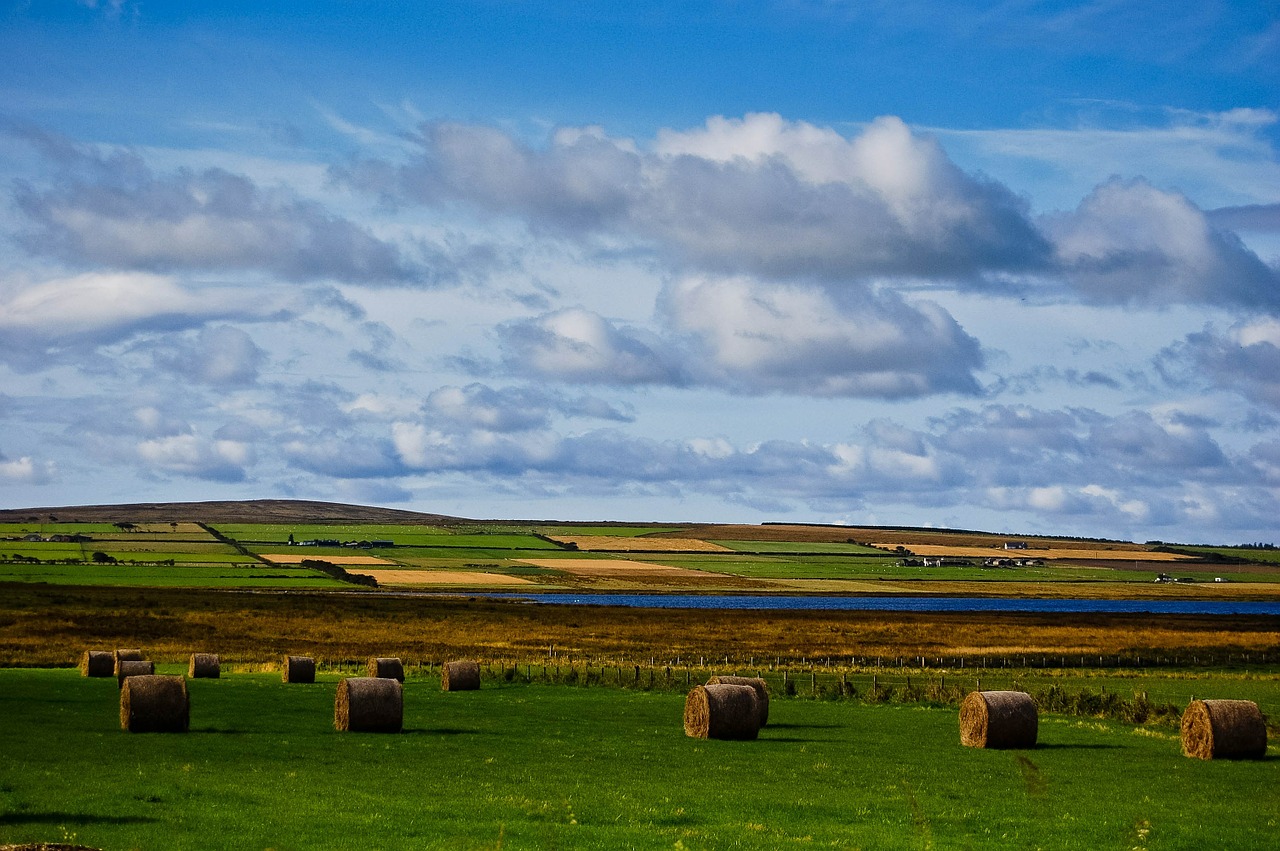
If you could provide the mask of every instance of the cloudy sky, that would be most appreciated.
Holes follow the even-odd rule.
[[[377,504],[473,517],[872,523],[1217,543],[1277,541],[1280,475],[1280,4],[1263,2],[801,0],[312,2],[185,4],[128,0],[28,0],[0,4],[0,503],[7,507],[219,498],[291,497]]]

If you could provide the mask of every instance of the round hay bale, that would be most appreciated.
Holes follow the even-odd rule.
[[[143,661],[145,657],[140,649],[117,649],[113,651],[113,674],[119,674],[119,664],[124,661]]]
[[[975,691],[966,696],[960,707],[960,736],[962,745],[978,748],[1033,748],[1036,744],[1038,732],[1038,712],[1034,701],[1027,693],[1015,691]]]
[[[722,684],[696,685],[687,695],[684,711],[684,728],[687,736],[698,738],[749,740],[758,738],[760,715],[756,690],[751,685]]]
[[[769,693],[767,684],[763,678],[756,677],[722,676],[717,675],[710,678],[706,684],[719,684],[744,685],[752,687],[756,691],[759,715],[759,727],[767,726],[769,711]]]
[[[154,675],[154,663],[149,661],[125,660],[118,663],[116,667],[116,673],[118,688],[123,688],[125,682],[129,677],[150,675]]]
[[[80,669],[83,677],[111,677],[114,673],[115,663],[114,654],[110,651],[102,651],[86,650],[81,658]]]
[[[178,676],[141,675],[128,677],[124,682],[121,692],[120,712],[121,728],[129,732],[187,732],[189,728],[189,702],[185,678]]]
[[[447,662],[442,668],[442,691],[476,690],[480,688],[480,667],[478,662],[467,660]]]
[[[316,665],[313,657],[297,656],[285,656],[283,659],[282,678],[283,683],[314,683]]]
[[[1250,700],[1195,700],[1190,703],[1181,718],[1181,740],[1184,755],[1207,760],[1217,759],[1264,758],[1267,745],[1267,733],[1265,719],[1255,702]]]
[[[405,678],[403,664],[399,658],[385,657],[370,658],[368,665],[368,676],[375,678],[387,678],[396,680],[403,683]]]
[[[360,677],[342,679],[339,684],[335,701],[334,724],[338,731],[399,733],[402,729],[403,719],[403,688],[400,682],[394,678]]]
[[[188,677],[193,678],[220,678],[220,659],[216,654],[196,653],[191,655],[189,664]]]

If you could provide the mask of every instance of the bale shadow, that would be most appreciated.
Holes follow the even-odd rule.
[[[1079,744],[1059,743],[1037,743],[1033,748],[1021,749],[1007,749],[1010,750],[1052,750],[1063,749],[1074,750],[1078,749],[1087,750],[1098,750],[1123,749],[1123,745],[1100,743]]]
[[[463,728],[406,728],[401,731],[403,734],[424,735],[435,735],[452,736],[481,734],[479,730]]]
[[[158,819],[145,816],[126,816],[96,815],[55,811],[48,812],[12,813],[0,814],[0,825],[50,824],[65,825],[71,824],[81,826],[105,824],[110,825],[144,824],[157,822]]]
[[[842,729],[845,725],[835,724],[801,724],[775,723],[771,722],[763,729],[789,729],[793,730],[808,729]]]

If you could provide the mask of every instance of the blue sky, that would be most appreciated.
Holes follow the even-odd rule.
[[[18,506],[281,496],[384,504],[473,517],[875,523],[1209,542],[1273,541],[1280,497],[1280,3],[999,2],[522,2],[190,4],[32,0],[0,7],[0,503]]]

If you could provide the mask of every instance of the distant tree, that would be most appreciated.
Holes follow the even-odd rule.
[[[117,563],[117,559],[101,551],[95,551],[92,555],[92,560],[97,564],[113,564]]]
[[[136,529],[136,524],[126,521],[122,521],[112,524],[121,531],[132,531]]]

